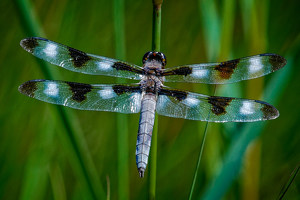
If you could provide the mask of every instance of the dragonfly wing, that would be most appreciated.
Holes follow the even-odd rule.
[[[61,105],[77,109],[84,110],[107,111],[125,113],[139,113],[141,106],[141,96],[140,87],[138,84],[124,85],[94,85],[62,81],[40,80],[32,80],[24,83],[19,87],[19,91],[24,94],[36,99],[50,103],[55,104]]]
[[[252,79],[260,77],[266,75],[282,68],[287,63],[286,59],[279,55],[275,54],[261,54],[253,56],[217,63],[210,63],[198,64],[183,66],[167,69],[162,73],[162,76],[165,76],[165,82],[192,82],[196,83],[217,84],[233,83],[238,81]]]
[[[114,59],[104,57],[86,53],[76,49],[55,42],[42,38],[36,37],[32,37],[21,40],[20,45],[27,51],[39,58],[49,62],[52,64],[59,66],[72,71],[88,74],[97,75],[102,75],[118,77],[134,79],[140,79],[143,73],[143,71],[141,67]]]
[[[245,99],[225,97],[210,96],[178,90],[170,89],[163,87],[159,93],[157,104],[156,112],[161,115],[172,117],[213,122],[250,122],[257,121],[274,119],[278,117],[279,113],[277,109],[271,105],[267,103],[262,101]]]

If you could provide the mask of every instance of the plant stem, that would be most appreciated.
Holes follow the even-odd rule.
[[[193,193],[196,180],[198,172],[199,167],[201,162],[204,146],[206,138],[208,125],[210,123],[206,122],[205,129],[204,128],[204,133],[201,145],[201,148],[199,154],[197,163],[194,175],[192,184],[191,189],[189,195],[189,200],[193,199],[192,198]]]
[[[152,50],[155,51],[160,51],[160,47],[161,31],[161,5],[163,1],[161,0],[153,0],[153,21],[152,38]]]
[[[293,171],[288,181],[284,186],[280,192],[280,194],[278,198],[280,200],[282,200],[288,190],[295,179],[300,169],[300,165],[298,165]]]
[[[117,135],[118,157],[118,195],[119,199],[124,200],[129,199],[129,164],[128,160],[129,156],[128,139],[128,118],[126,115],[117,113]],[[124,0],[114,0],[114,17],[115,39],[115,50],[116,58],[121,60],[125,60],[126,55],[125,40],[125,34],[124,11]],[[126,83],[125,79],[121,79],[117,78],[118,83]]]
[[[157,148],[157,144],[158,124],[158,117],[156,114],[155,121],[152,136],[152,143],[150,161],[149,167],[151,173],[149,173],[150,177],[149,190],[149,199],[155,199],[156,189],[156,176]],[[160,51],[161,28],[161,7],[163,0],[153,0],[153,19],[152,40],[152,50],[155,51]]]

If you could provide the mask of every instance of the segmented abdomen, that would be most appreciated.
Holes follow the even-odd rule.
[[[146,93],[148,94],[145,94],[142,100],[140,117],[138,134],[137,138],[136,151],[136,162],[140,177],[144,177],[144,172],[146,168],[148,161],[149,153],[151,144],[151,140],[154,122],[156,105],[157,96],[156,95],[151,93]]]

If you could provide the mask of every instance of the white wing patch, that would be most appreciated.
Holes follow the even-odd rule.
[[[101,98],[104,99],[110,99],[116,97],[117,95],[112,88],[106,88],[108,89],[99,90],[98,92]]]
[[[103,62],[104,61],[98,63],[98,67],[99,69],[104,71],[108,71],[112,69],[112,67],[111,63]]]
[[[250,102],[243,102],[243,104],[241,108],[240,109],[240,113],[244,115],[249,115],[254,113],[255,111],[254,107],[253,109],[253,104]]]
[[[47,84],[46,90],[45,88],[44,93],[48,96],[54,97],[58,97],[59,91],[58,85],[56,83],[50,82]]]
[[[49,42],[43,51],[48,57],[52,57],[52,58],[56,57],[57,53],[57,45],[50,43]]]
[[[250,74],[255,73],[259,71],[264,67],[262,63],[261,64],[261,59],[258,57],[252,57],[254,58],[250,58],[249,61],[250,62],[249,69]]]
[[[193,107],[199,105],[200,101],[200,100],[197,99],[189,95],[188,95],[186,99],[183,101],[181,102],[190,107]]]
[[[199,69],[193,68],[191,76],[195,77],[196,78],[203,78],[208,77],[209,73],[210,72],[206,69]]]

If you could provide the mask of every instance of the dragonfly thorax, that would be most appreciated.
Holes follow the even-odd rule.
[[[163,66],[159,61],[153,60],[151,61],[146,61],[146,62],[143,67],[144,75],[149,76],[149,75],[156,76],[161,76],[162,71],[163,67]]]
[[[157,94],[159,90],[160,90],[163,85],[162,79],[158,77],[153,75],[147,75],[140,81],[140,85],[143,92]]]

